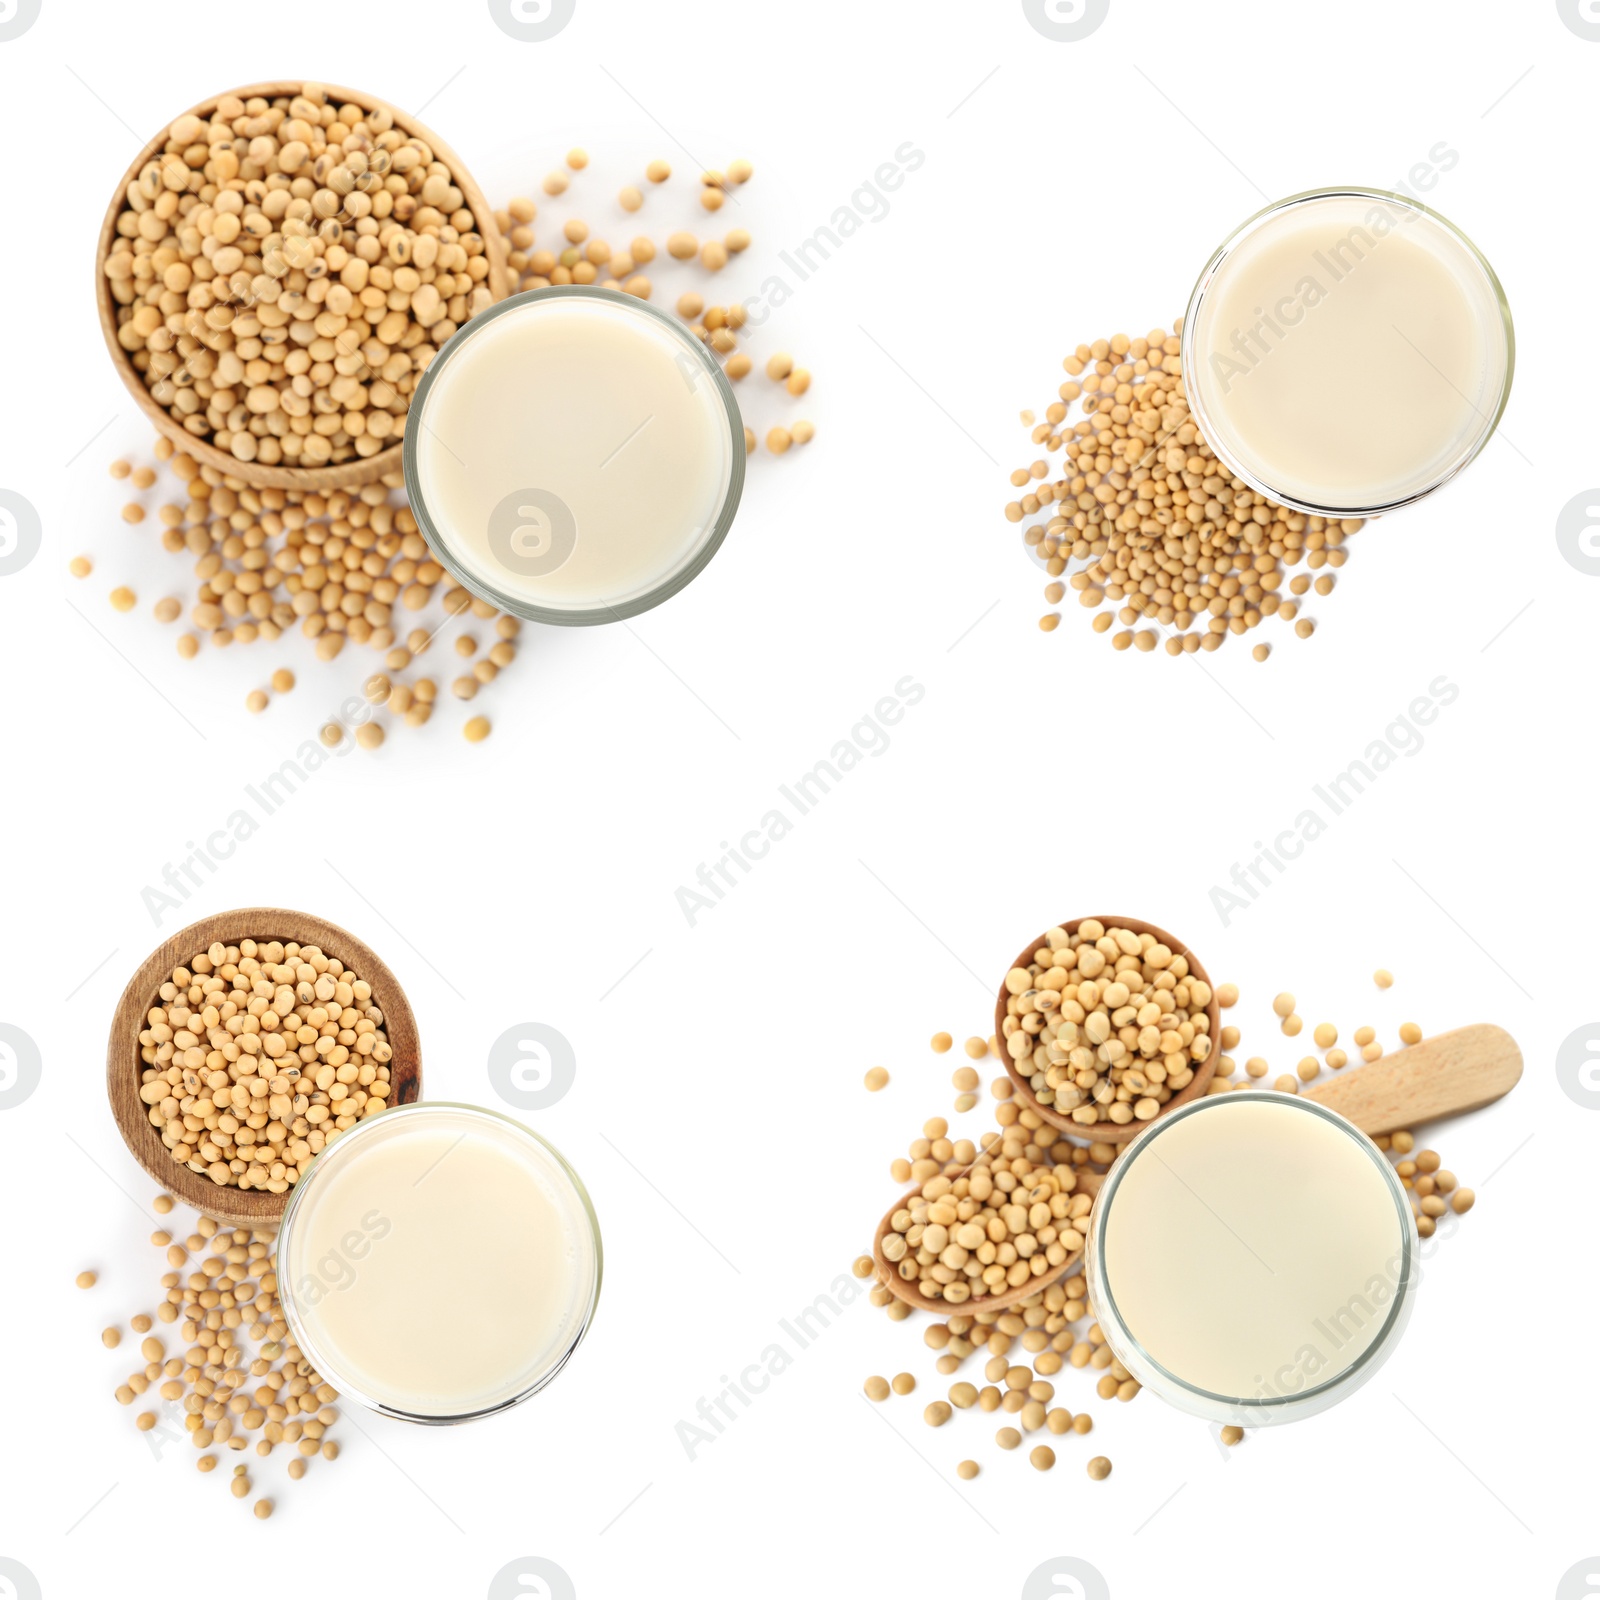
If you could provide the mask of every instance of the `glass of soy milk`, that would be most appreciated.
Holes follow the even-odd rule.
[[[397,1419],[436,1424],[462,1422],[502,1411],[539,1391],[562,1369],[589,1327],[601,1285],[602,1254],[598,1224],[582,1182],[552,1146],[512,1119],[488,1109],[442,1101],[396,1106],[349,1129],[317,1156],[292,1193],[279,1230],[277,1288],[293,1338],[313,1366],[340,1394]]]
[[[1134,1378],[1181,1410],[1220,1423],[1256,1427],[1303,1418],[1332,1406],[1367,1381],[1393,1351],[1410,1315],[1417,1276],[1417,1234],[1408,1198],[1395,1171],[1370,1139],[1342,1116],[1312,1101],[1257,1089],[1205,1097],[1151,1122],[1112,1166],[1095,1202],[1085,1253],[1089,1300],[1113,1353]]]
[[[1218,458],[1255,491],[1291,508],[1336,519],[1374,516],[1417,500],[1446,482],[1485,448],[1510,396],[1515,342],[1509,308],[1495,272],[1469,239],[1442,216],[1410,197],[1380,189],[1344,188],[1310,191],[1278,202],[1243,223],[1212,256],[1191,294],[1182,331],[1182,365],[1191,413]]]
[[[702,572],[723,541],[741,498],[745,468],[744,428],[732,390],[716,359],[681,323],[633,296],[593,286],[554,286],[519,294],[485,309],[449,339],[422,377],[409,412],[404,444],[405,487],[421,530],[437,559],[471,592],[526,619],[572,626],[626,619],[661,603]]]

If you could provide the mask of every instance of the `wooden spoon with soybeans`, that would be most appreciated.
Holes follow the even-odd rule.
[[[1323,1081],[1304,1091],[1305,1096],[1339,1113],[1368,1135],[1376,1136],[1481,1108],[1504,1096],[1519,1081],[1524,1066],[1520,1049],[1508,1033],[1491,1023],[1455,1029]],[[873,1255],[877,1279],[905,1304],[941,1316],[1007,1309],[1035,1295],[1079,1269],[1082,1252],[1044,1274],[993,1296],[977,1296],[955,1305],[923,1295],[915,1282],[904,1280],[884,1252],[884,1240],[892,1230],[892,1217],[922,1195],[920,1186],[900,1198],[881,1219],[874,1236]],[[1077,1167],[1073,1192],[1097,1197],[1106,1175]],[[943,1175],[954,1179],[971,1171],[974,1165],[950,1164]]]
[[[981,1311],[997,1311],[1017,1304],[1039,1293],[1078,1267],[1082,1258],[1081,1250],[1058,1267],[1015,1287],[1010,1287],[997,1294],[978,1296],[956,1304],[923,1295],[915,1282],[901,1278],[896,1264],[890,1261],[884,1249],[885,1238],[893,1231],[892,1222],[896,1214],[922,1196],[920,1186],[899,1199],[881,1219],[874,1236],[873,1255],[877,1278],[896,1297],[914,1308],[942,1315],[963,1315]],[[1098,1194],[1104,1175],[1081,1169],[1074,1169],[1075,1183],[1073,1193],[1087,1193],[1092,1199]],[[974,1163],[969,1166],[952,1165],[944,1175],[953,1178],[971,1171]]]

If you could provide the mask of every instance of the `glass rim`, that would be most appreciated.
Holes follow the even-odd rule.
[[[1180,339],[1183,382],[1190,413],[1206,441],[1219,460],[1254,491],[1296,511],[1333,520],[1377,517],[1418,501],[1450,481],[1482,452],[1498,429],[1512,389],[1515,366],[1515,332],[1509,302],[1496,272],[1471,238],[1455,223],[1422,201],[1397,191],[1359,185],[1336,185],[1298,192],[1273,202],[1246,218],[1217,247],[1197,278],[1186,305]],[[1323,505],[1290,494],[1232,460],[1219,441],[1204,394],[1205,384],[1194,346],[1196,326],[1206,293],[1219,269],[1239,245],[1284,212],[1324,199],[1361,198],[1391,204],[1436,222],[1458,240],[1482,272],[1492,296],[1505,342],[1505,369],[1492,414],[1477,413],[1482,424],[1437,476],[1408,494],[1366,506],[1346,507]]]
[[[1408,1319],[1417,1278],[1416,1265],[1418,1238],[1410,1206],[1397,1174],[1370,1137],[1336,1111],[1311,1100],[1273,1090],[1254,1089],[1204,1097],[1156,1119],[1129,1144],[1110,1170],[1095,1203],[1084,1264],[1097,1318],[1114,1330],[1118,1356],[1126,1367],[1125,1350],[1149,1373],[1135,1374],[1144,1385],[1150,1372],[1160,1379],[1150,1386],[1180,1409],[1190,1409],[1164,1389],[1168,1385],[1196,1404],[1195,1414],[1211,1416],[1224,1412],[1256,1425],[1322,1410],[1372,1375],[1392,1351]],[[1105,1230],[1117,1187],[1136,1154],[1162,1132],[1187,1117],[1240,1102],[1270,1104],[1320,1116],[1357,1144],[1383,1176],[1400,1224],[1400,1263],[1389,1310],[1378,1332],[1358,1357],[1322,1382],[1283,1396],[1230,1396],[1187,1381],[1156,1360],[1132,1332],[1117,1305],[1105,1264]]]
[[[518,1405],[543,1389],[561,1372],[589,1330],[599,1299],[603,1276],[603,1249],[599,1222],[587,1190],[580,1177],[556,1147],[517,1119],[488,1107],[453,1101],[417,1101],[391,1108],[359,1122],[316,1156],[292,1190],[279,1225],[276,1247],[278,1294],[291,1335],[319,1375],[341,1394],[384,1416],[424,1425],[453,1425],[496,1414]],[[539,1146],[571,1184],[591,1236],[594,1255],[593,1281],[576,1327],[550,1365],[542,1369],[532,1382],[515,1393],[493,1404],[458,1413],[426,1413],[408,1410],[370,1394],[337,1373],[338,1362],[327,1363],[315,1340],[309,1336],[297,1305],[284,1251],[301,1198],[315,1182],[317,1170],[326,1154],[346,1149],[366,1131],[391,1125],[395,1119],[434,1111],[461,1113],[510,1128]]]
[[[596,285],[571,284],[527,290],[498,301],[471,317],[447,340],[422,375],[408,409],[402,449],[404,484],[410,508],[433,557],[470,593],[525,620],[561,626],[587,626],[625,620],[656,607],[683,589],[708,565],[722,545],[741,502],[746,476],[745,426],[729,379],[709,350],[672,316],[639,297]],[[466,342],[498,316],[553,297],[592,299],[620,305],[668,328],[714,384],[729,426],[730,466],[728,482],[709,533],[688,561],[652,588],[621,603],[568,608],[539,605],[490,584],[460,561],[431,513],[421,485],[413,423],[419,424],[435,377]]]

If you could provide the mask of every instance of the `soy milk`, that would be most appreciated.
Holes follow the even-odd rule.
[[[408,420],[406,454],[413,505],[432,548],[470,587],[526,615],[551,614],[548,620],[595,621],[633,613],[693,575],[727,528],[743,477],[743,430],[725,381],[687,331],[628,296],[586,289],[554,289],[525,294],[481,314],[451,338],[430,369]]]
[[[348,1133],[317,1158],[292,1197],[279,1247],[279,1283],[298,1343],[337,1390],[429,1421],[460,1418],[501,1407],[531,1391],[558,1369],[582,1332],[599,1289],[598,1235],[581,1186],[553,1151],[515,1123],[477,1108],[423,1104],[389,1110]]]

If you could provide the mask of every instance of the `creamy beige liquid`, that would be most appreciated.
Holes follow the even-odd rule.
[[[729,491],[733,468],[733,427],[719,389],[681,333],[635,306],[574,293],[529,300],[473,323],[447,345],[430,388],[409,423],[422,499],[437,538],[478,583],[540,607],[578,612],[622,604],[650,593],[687,567],[706,544]]]
[[[441,1106],[387,1112],[337,1143],[314,1163],[280,1247],[280,1273],[289,1283],[296,1321],[319,1369],[333,1385],[406,1412],[427,1416],[457,1416],[493,1407],[522,1393],[566,1355],[593,1303],[598,1268],[593,1232],[573,1183],[545,1149],[515,1127],[456,1108]]]
[[[1164,1126],[1128,1158],[1105,1217],[1104,1268],[1110,1295],[1127,1330],[1152,1359],[1183,1383],[1229,1399],[1304,1393],[1345,1371],[1379,1335],[1400,1278],[1405,1231],[1389,1181],[1355,1135],[1291,1099],[1279,1104],[1221,1096]]]
[[[1197,315],[1187,381],[1201,403],[1213,448],[1260,483],[1307,504],[1350,510],[1392,504],[1425,489],[1449,472],[1495,417],[1510,358],[1508,342],[1491,279],[1460,237],[1433,217],[1366,197],[1329,197],[1284,210],[1241,240],[1217,268]]]

